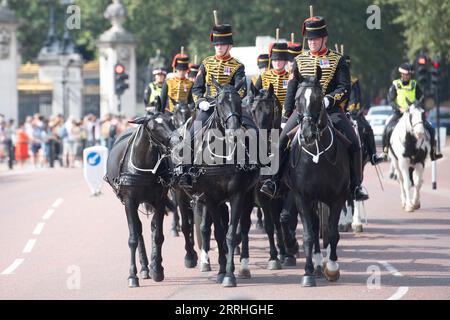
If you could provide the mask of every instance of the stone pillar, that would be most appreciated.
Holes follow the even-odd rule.
[[[121,113],[129,117],[135,115],[136,111],[136,89],[137,85],[136,54],[135,55],[136,42],[133,35],[126,31],[122,26],[127,17],[127,13],[126,9],[120,0],[113,0],[113,3],[109,5],[104,14],[105,18],[111,21],[112,27],[101,35],[97,43],[100,53],[100,98],[101,116],[110,113],[118,114],[118,108],[119,102],[118,98],[115,94],[114,73],[114,66],[118,63],[123,64],[129,77],[129,89],[125,91],[121,98]]]
[[[65,26],[64,41],[62,42],[58,39],[56,29],[55,3],[50,1],[50,24],[47,38],[40,52],[37,60],[39,65],[39,80],[44,82],[49,81],[53,82],[52,114],[62,114],[66,119],[70,116],[80,119],[82,116],[82,108],[83,98],[82,94],[83,82],[82,74],[83,60],[81,55],[77,53],[70,37],[69,32]]]
[[[13,11],[9,9],[7,1],[3,0],[0,6],[0,68],[1,72],[0,83],[0,113],[5,115],[7,119],[14,119],[17,123],[18,119],[18,102],[17,79],[17,74],[20,61],[18,56],[16,32],[19,25],[19,22]]]

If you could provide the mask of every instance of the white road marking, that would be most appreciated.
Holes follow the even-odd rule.
[[[389,263],[386,261],[379,261],[379,263],[383,265],[392,275],[399,277],[403,276],[402,274]]]
[[[23,253],[30,253],[32,250],[36,242],[36,239],[30,239],[27,243],[24,249],[23,248]]]
[[[46,210],[48,211],[44,214],[43,219],[46,220],[50,219],[50,218],[54,212],[56,210],[52,209],[48,209],[50,210]]]
[[[402,298],[409,290],[409,287],[399,287],[395,294],[388,298],[387,300],[398,300]]]
[[[10,266],[1,273],[3,275],[7,275],[12,274],[15,270],[16,269],[23,263],[25,259],[16,259]]]
[[[61,198],[57,199],[53,204],[52,207],[55,208],[59,207],[64,200]]]
[[[40,235],[45,225],[46,224],[41,222],[37,224],[33,232],[33,235]]]

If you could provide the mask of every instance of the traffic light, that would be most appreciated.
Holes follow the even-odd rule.
[[[440,61],[436,60],[432,61],[431,80],[431,90],[434,92],[439,89],[441,81],[441,65]]]
[[[129,87],[129,84],[126,82],[129,78],[128,74],[126,74],[124,65],[117,63],[114,69],[115,77],[114,75],[115,83],[115,92],[117,96],[121,96]]]
[[[419,86],[424,92],[427,90],[428,86],[428,58],[424,55],[419,55],[416,61],[416,67],[417,81]]]

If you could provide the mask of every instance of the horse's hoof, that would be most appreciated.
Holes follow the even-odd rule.
[[[314,274],[316,278],[324,278],[324,276],[323,267],[321,266],[317,266],[314,271]]]
[[[239,246],[236,246],[234,253],[234,255],[236,255],[240,256],[241,254],[241,250]]]
[[[331,282],[335,282],[339,280],[340,276],[340,273],[339,269],[335,271],[330,271],[326,266],[324,272],[324,273],[327,280]]]
[[[139,286],[139,279],[137,278],[129,278],[128,281],[128,287],[131,288],[138,288]]]
[[[179,237],[179,232],[176,230],[172,229],[171,232],[171,236],[174,237]]]
[[[140,272],[141,278],[144,279],[150,279],[149,271],[148,270],[144,270]]]
[[[286,255],[282,254],[281,253],[278,257],[278,259],[279,259],[281,263],[283,263],[286,257]]]
[[[225,273],[219,273],[217,276],[216,283],[221,284],[223,283],[225,277]]]
[[[413,208],[415,210],[417,210],[421,208],[421,206],[420,201],[419,203],[414,205]]]
[[[164,279],[164,271],[156,272],[157,271],[152,271],[151,274],[151,279],[152,277],[153,281],[158,282],[162,282]]]
[[[244,279],[250,279],[251,277],[251,273],[249,269],[240,269],[238,275],[239,278]]]
[[[316,287],[316,285],[315,276],[313,276],[309,275],[309,276],[306,275],[302,277],[301,284],[302,287]]]
[[[186,256],[184,263],[185,263],[185,267],[189,269],[195,268],[197,265],[197,259],[191,258],[187,258]]]
[[[354,233],[361,233],[363,232],[363,228],[362,224],[352,224],[352,228]]]
[[[267,269],[270,270],[281,270],[282,268],[281,262],[278,260],[272,260],[268,262],[268,264]]]
[[[286,267],[291,267],[296,266],[296,258],[292,256],[287,256],[284,261],[283,266]]]
[[[406,205],[404,210],[407,212],[413,212],[414,210],[414,206],[410,205]]]
[[[211,270],[211,265],[208,263],[201,263],[200,270],[202,272],[210,272]]]
[[[233,287],[237,287],[237,282],[235,277],[226,276],[223,280],[222,285],[223,287],[228,288]]]

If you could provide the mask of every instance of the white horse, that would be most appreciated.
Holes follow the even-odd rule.
[[[429,135],[424,126],[424,109],[413,104],[403,114],[391,135],[390,144],[389,156],[395,167],[401,191],[401,203],[405,211],[412,212],[420,208],[420,189],[423,183],[422,176],[424,171],[425,161],[431,148]]]

